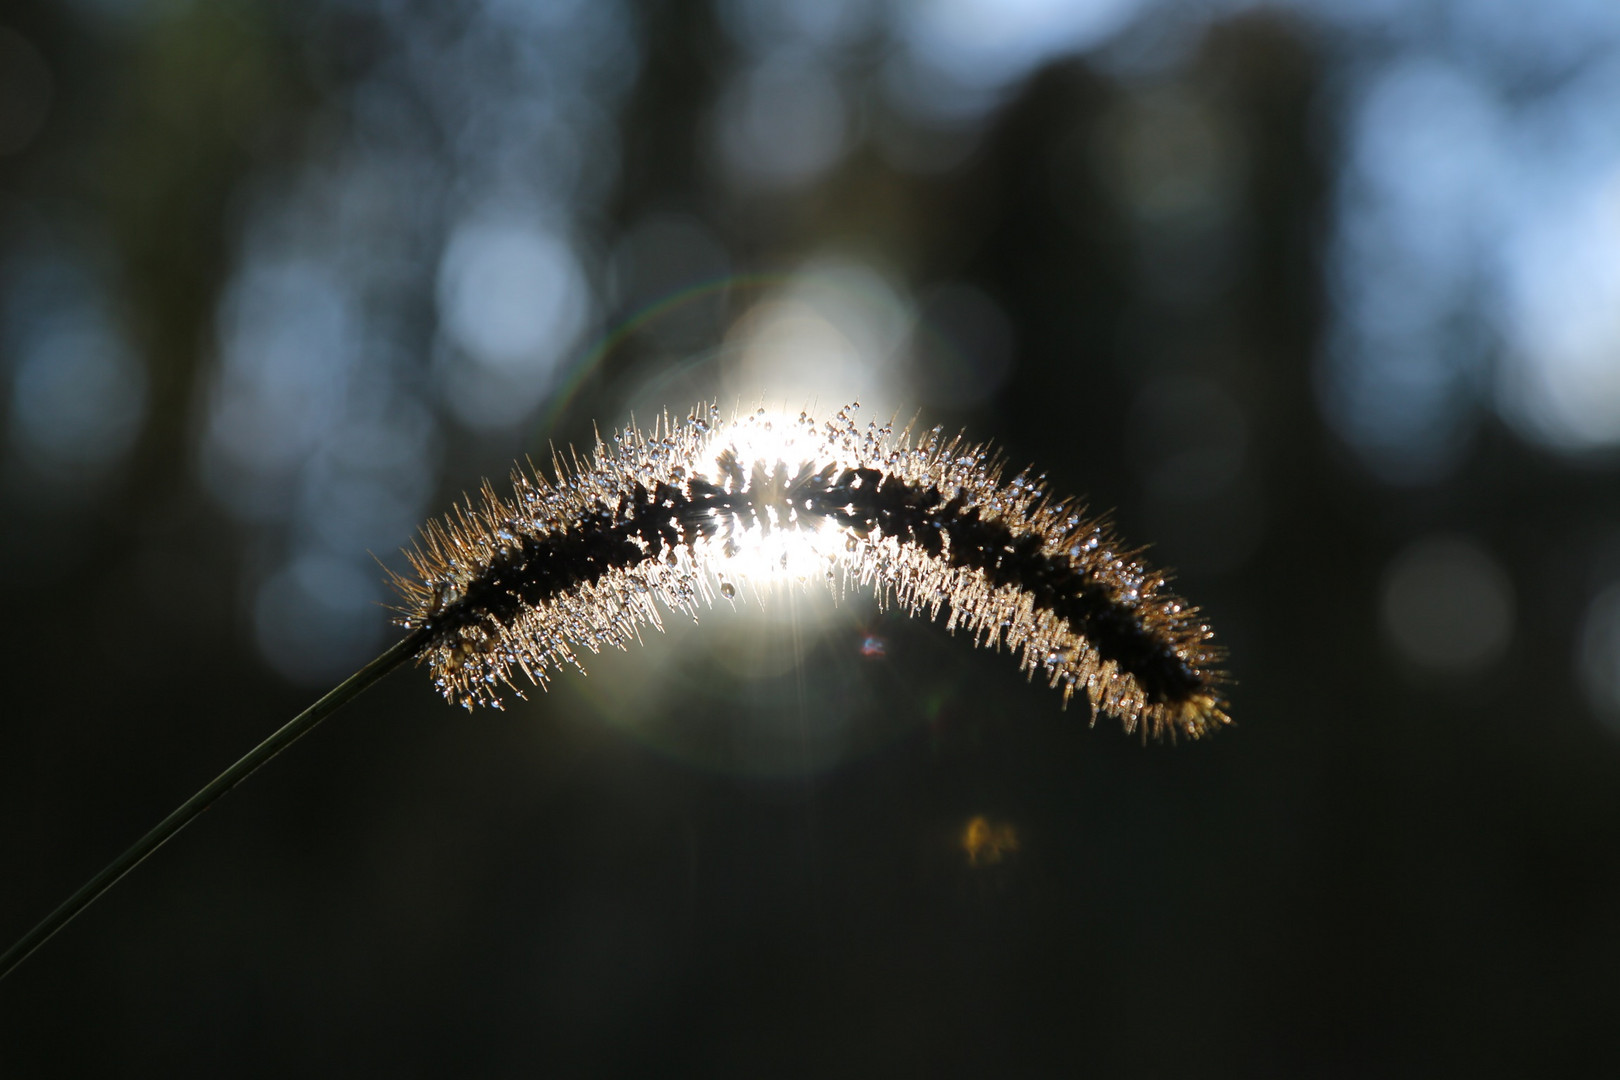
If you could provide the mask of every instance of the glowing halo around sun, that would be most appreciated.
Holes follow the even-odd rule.
[[[745,527],[745,536],[726,541],[710,537],[699,540],[694,554],[686,555],[695,565],[713,568],[723,597],[732,598],[726,587],[759,592],[786,584],[805,584],[821,579],[833,580],[850,543],[846,534],[823,518],[797,515],[766,503],[760,520]],[[840,471],[852,464],[848,459],[826,454],[826,439],[804,413],[796,419],[761,406],[745,423],[729,425],[727,435],[693,474],[723,488],[733,480],[719,462],[729,452],[742,475],[751,477],[758,472],[772,479],[786,475],[795,465],[811,462],[835,464]]]

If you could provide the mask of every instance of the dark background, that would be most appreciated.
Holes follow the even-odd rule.
[[[209,777],[390,641],[381,572],[422,522],[513,459],[709,395],[833,411],[846,400],[967,429],[1113,515],[1206,611],[1229,649],[1235,729],[1201,745],[1145,746],[1019,677],[1013,661],[859,599],[793,595],[708,616],[500,714],[449,708],[420,673],[398,672],[212,810],[0,985],[0,1075],[947,1075],[1609,1075],[1620,964],[1620,192],[1620,19],[1597,4],[1403,4],[942,3],[486,3],[22,1],[0,16],[0,570],[7,683],[0,733],[0,935],[11,940]],[[970,858],[962,836],[975,816],[1018,839],[1001,857]]]

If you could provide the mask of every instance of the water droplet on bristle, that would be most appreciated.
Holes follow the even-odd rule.
[[[580,665],[582,655],[634,644],[668,612],[692,616],[717,599],[735,601],[743,584],[767,596],[770,584],[824,578],[833,593],[868,587],[891,610],[934,618],[982,647],[1012,649],[1025,673],[1040,671],[1053,686],[1152,735],[1202,735],[1227,725],[1217,647],[1192,608],[1166,589],[1167,577],[1129,556],[1115,535],[1066,501],[1051,502],[1042,475],[1026,472],[1002,481],[998,458],[936,427],[919,439],[886,425],[856,425],[847,408],[823,425],[808,416],[773,433],[764,410],[724,421],[716,404],[692,410],[685,425],[615,431],[587,457],[555,455],[556,480],[518,474],[509,502],[489,489],[427,528],[411,560],[417,580],[399,582],[405,628],[429,626],[435,635],[424,652],[437,688],[454,704],[497,706],[518,673],[544,688],[551,672]],[[794,440],[790,451],[768,449],[772,434]],[[786,550],[802,539],[813,545],[804,560]]]

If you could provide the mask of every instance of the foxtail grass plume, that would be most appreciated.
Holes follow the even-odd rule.
[[[913,615],[925,613],[969,634],[977,645],[1013,650],[1030,676],[1038,672],[1068,700],[1078,690],[1098,709],[1148,737],[1201,737],[1227,724],[1219,650],[1197,611],[1166,590],[1167,578],[1121,546],[1104,524],[1045,491],[1044,477],[1021,473],[1004,483],[1001,461],[984,447],[932,430],[919,436],[872,423],[860,428],[847,408],[825,423],[755,414],[724,422],[711,405],[675,422],[666,415],[646,433],[633,426],[596,445],[587,462],[557,460],[550,481],[532,470],[514,475],[512,496],[502,499],[487,482],[480,497],[426,528],[410,559],[415,576],[394,575],[405,637],[322,697],[216,777],[75,892],[0,957],[0,979],[209,806],[392,669],[409,660],[430,665],[437,688],[452,702],[500,706],[503,689],[521,695],[517,674],[542,687],[556,668],[579,665],[581,653],[628,645],[670,613],[690,615],[744,587],[763,594],[777,581],[821,581],[840,593],[854,584]]]
[[[523,696],[519,680],[543,687],[557,668],[581,666],[581,654],[632,644],[672,612],[690,616],[743,588],[764,594],[773,582],[824,582],[840,594],[854,584],[908,613],[940,617],[981,646],[1010,649],[1031,678],[1038,673],[1068,699],[1081,690],[1092,707],[1151,737],[1200,737],[1227,724],[1219,650],[1198,611],[1167,590],[1167,575],[1151,568],[1074,502],[1050,497],[1043,477],[1024,472],[1004,481],[1001,458],[962,438],[856,422],[851,406],[827,422],[754,413],[727,420],[710,404],[678,420],[665,415],[646,432],[631,426],[597,443],[587,460],[555,458],[553,480],[533,470],[514,472],[509,498],[489,486],[443,521],[430,523],[409,558],[414,575],[395,575],[402,627],[424,636],[418,660],[430,665],[435,685],[452,703],[500,707],[504,691]]]

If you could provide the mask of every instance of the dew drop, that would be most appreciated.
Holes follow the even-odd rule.
[[[735,598],[736,592],[735,586],[729,582],[723,582],[720,587],[722,596],[729,600]]]

